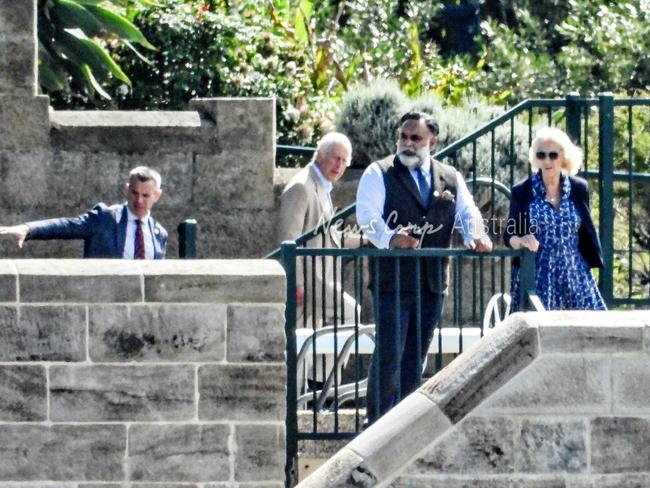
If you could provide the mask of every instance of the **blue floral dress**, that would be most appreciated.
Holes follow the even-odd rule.
[[[559,208],[555,209],[546,199],[546,194],[540,174],[536,173],[532,178],[533,199],[528,207],[531,225],[531,231],[539,242],[539,248],[535,255],[536,267],[536,291],[546,310],[605,310],[606,308],[590,269],[578,249],[578,232],[582,220],[570,197],[571,187],[569,178],[562,176],[561,187],[561,200]],[[519,311],[520,273],[519,266],[513,266],[512,272],[511,291],[512,300],[511,311]]]

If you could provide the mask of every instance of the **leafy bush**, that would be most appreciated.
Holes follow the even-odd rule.
[[[353,86],[345,95],[336,123],[337,129],[349,135],[353,145],[354,166],[365,167],[373,161],[395,152],[396,136],[400,117],[405,113],[412,110],[422,111],[430,114],[439,122],[438,150],[456,141],[482,126],[502,112],[502,108],[486,105],[475,99],[468,100],[465,107],[445,106],[439,96],[432,93],[409,99],[393,81],[379,81],[370,84]],[[510,182],[510,164],[514,163],[517,177],[523,176],[527,170],[528,128],[517,121],[514,126],[514,138],[511,142],[509,126],[498,128],[495,132],[495,154],[494,163],[495,177],[503,182]],[[476,176],[492,176],[491,135],[487,134],[478,139],[476,146]],[[468,174],[474,171],[474,150],[469,144],[454,156],[453,164],[463,173]]]
[[[262,17],[248,18],[245,10],[231,14],[223,10],[212,12],[201,2],[182,3],[174,0],[161,0],[154,5],[139,12],[133,21],[158,48],[150,64],[123,48],[116,52],[121,63],[128,72],[132,73],[133,90],[122,87],[118,102],[121,109],[183,109],[191,98],[222,96],[274,96],[277,100],[277,123],[278,137],[286,144],[308,144],[331,124],[327,112],[332,103],[327,98],[311,92],[311,81],[304,67],[307,61],[304,52],[285,36],[279,35],[272,21]]]

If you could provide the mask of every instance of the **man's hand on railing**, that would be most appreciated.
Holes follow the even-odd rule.
[[[513,249],[518,249],[525,248],[533,252],[537,252],[539,247],[539,243],[533,234],[528,234],[521,237],[517,236],[513,236],[510,240],[510,244]]]
[[[479,253],[487,253],[491,252],[493,248],[493,244],[490,238],[486,235],[482,236],[482,237],[475,239],[469,243],[468,247],[472,250]]]
[[[389,243],[389,249],[414,249],[419,247],[420,240],[401,232],[399,232],[393,235]]]
[[[304,302],[304,297],[305,293],[304,286],[302,285],[297,285],[296,288],[296,305],[298,306],[302,306]]]

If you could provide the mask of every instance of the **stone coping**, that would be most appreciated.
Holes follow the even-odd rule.
[[[286,280],[284,270],[278,262],[271,260],[218,259],[190,260],[131,261],[111,259],[20,259],[16,260],[0,260],[0,302],[66,302],[187,302],[220,303],[244,302],[265,303],[284,303],[286,295]]]
[[[200,114],[195,111],[70,111],[58,111],[52,110],[50,114],[50,122],[55,126],[98,127],[201,127],[201,121]]]
[[[369,487],[386,484],[405,466],[495,392],[542,354],[585,353],[589,354],[641,352],[650,350],[650,311],[578,312],[541,312],[512,314],[506,321],[461,355],[373,425],[362,433],[300,484],[299,488],[327,488],[348,486]]]

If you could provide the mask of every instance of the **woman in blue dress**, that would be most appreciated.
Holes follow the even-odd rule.
[[[529,159],[533,172],[532,176],[512,187],[509,217],[504,238],[506,245],[514,249],[526,248],[535,253],[536,273],[536,292],[546,310],[602,310],[607,309],[589,268],[603,267],[602,250],[590,213],[587,181],[575,176],[582,163],[582,152],[561,129],[546,127],[537,132],[529,152]],[[520,273],[518,259],[513,261],[511,292],[512,299],[511,311],[519,310]]]

